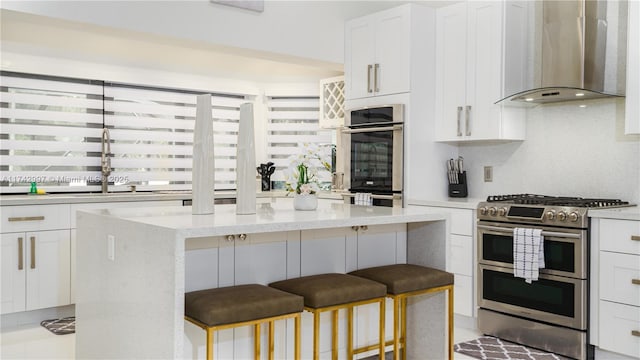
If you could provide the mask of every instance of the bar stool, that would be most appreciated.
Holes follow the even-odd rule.
[[[332,359],[338,360],[338,310],[347,309],[347,359],[353,359],[354,354],[370,350],[371,346],[365,349],[353,349],[353,307],[361,305],[379,303],[380,308],[379,319],[379,343],[371,347],[379,350],[380,360],[384,359],[385,346],[384,339],[386,287],[381,283],[345,274],[331,273],[303,277],[280,281],[269,284],[269,286],[304,297],[305,309],[313,314],[313,360],[319,359],[319,345],[320,313],[332,310]]]
[[[254,325],[254,356],[255,360],[260,360],[260,325],[268,322],[269,334],[269,359],[273,360],[274,340],[274,321],[289,318],[294,318],[295,325],[294,336],[294,349],[295,359],[300,359],[300,325],[304,302],[302,297],[262,285],[250,284],[189,292],[185,294],[185,319],[206,330],[207,342],[206,351],[208,360],[213,360],[213,333],[218,330],[244,326]]]
[[[387,296],[393,299],[394,305],[394,318],[393,341],[384,345],[393,345],[394,353],[394,359],[399,360],[400,348],[402,348],[402,358],[406,360],[406,301],[408,297],[443,291],[448,291],[448,308],[447,312],[448,322],[448,358],[453,360],[453,291],[454,277],[451,273],[431,268],[408,264],[397,264],[385,266],[367,268],[351,272],[349,274],[376,281],[386,285],[387,289]]]

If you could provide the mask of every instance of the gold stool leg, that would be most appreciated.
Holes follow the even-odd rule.
[[[313,314],[314,314],[314,322],[313,327],[314,325],[313,352],[313,359],[315,360],[319,360],[319,341],[320,315],[319,311],[315,310]]]
[[[254,327],[254,358],[255,360],[259,360],[260,358],[260,335],[261,337],[260,330],[260,324],[255,324]]]
[[[453,313],[454,301],[453,286],[452,284],[448,290],[448,325],[447,323],[448,329],[448,348],[449,354],[448,359],[453,360],[454,332],[454,317]]]
[[[270,360],[274,360],[274,321],[269,321],[268,325],[269,331],[269,348],[268,359]]]
[[[301,357],[301,343],[300,345],[301,339],[300,340],[301,334],[301,314],[299,314],[295,317],[294,322],[295,322],[294,335],[294,358],[295,360],[299,360]]]
[[[406,360],[406,342],[407,310],[407,299],[404,295],[401,299],[401,336],[400,334],[401,340],[400,338],[402,353],[402,360]]]
[[[382,298],[380,301],[379,318],[379,360],[385,360],[385,326],[386,318],[385,314],[386,310],[385,311],[386,305],[386,298]]]
[[[352,360],[354,355],[353,344],[353,319],[354,315],[353,310],[354,312],[353,306],[349,306],[347,309],[347,316],[348,314],[347,323],[347,358],[348,360]]]
[[[400,320],[400,316],[401,310],[400,312],[401,296],[393,296],[393,305],[394,309],[393,320],[394,321],[393,326],[394,326],[393,331],[393,342],[394,360],[400,360],[400,325],[401,327]]]
[[[207,327],[206,332],[207,341],[206,348],[206,356],[207,360],[213,360],[213,345],[214,347],[213,340],[213,329]]]
[[[338,360],[338,310],[333,310],[332,313],[332,360]]]

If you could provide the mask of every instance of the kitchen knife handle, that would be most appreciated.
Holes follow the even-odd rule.
[[[462,110],[463,110],[462,106],[458,106],[457,109],[457,136],[462,136],[461,125],[461,120]]]
[[[369,64],[367,66],[367,91],[368,93],[372,93],[373,91],[371,85],[371,76],[372,66],[373,65]]]
[[[380,65],[376,63],[375,65],[374,63],[374,84],[375,92],[379,92],[380,91],[378,81],[378,76]]]
[[[632,235],[631,238],[631,240],[638,241],[640,241],[640,235]]]
[[[635,336],[640,337],[640,331],[638,330],[632,330],[631,333],[631,335]]]
[[[23,245],[24,247],[24,241],[23,237],[18,237],[18,270],[23,270],[24,268],[23,258],[24,254],[24,250]]]
[[[633,279],[631,280],[632,284],[636,285],[640,285],[640,279]]]
[[[470,122],[471,110],[471,106],[467,104],[466,109],[465,120],[465,124],[466,136],[471,136]]]
[[[30,239],[30,243],[31,247],[30,251],[31,259],[30,258],[31,262],[30,267],[31,269],[35,269],[36,267],[36,259],[35,250],[36,244],[35,240],[36,240],[35,236],[31,236]]]

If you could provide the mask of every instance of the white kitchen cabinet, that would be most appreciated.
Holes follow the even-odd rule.
[[[3,259],[2,270],[2,308],[1,313],[8,313],[33,310],[70,304],[70,235],[69,230],[45,231],[2,234]]]
[[[344,91],[344,76],[339,76],[320,80],[320,95],[319,104],[320,108],[319,125],[320,129],[334,129],[344,126],[344,102],[345,98]]]
[[[524,140],[524,110],[493,104],[507,95],[524,89],[526,79],[528,6],[523,2],[501,2],[467,1],[437,9],[436,17],[436,107],[435,132],[437,141],[454,142],[484,140]]]
[[[640,2],[636,1],[629,1],[627,47],[627,64],[626,68],[627,74],[626,82],[625,115],[625,134],[640,134]]]
[[[598,336],[598,345],[601,349],[635,357],[640,357],[640,243],[640,221],[612,219],[592,219],[592,223],[597,231],[594,243],[599,245],[598,259],[593,262],[599,264],[597,269],[598,273],[597,296],[598,306],[597,310],[598,322],[597,328]]]
[[[0,208],[2,227],[2,301],[0,313],[4,314],[45,308],[70,304],[70,258],[69,205],[29,205],[27,206],[5,206]]]
[[[429,16],[424,14],[433,10],[424,6],[413,4],[407,4],[347,21],[345,25],[345,93],[347,99],[354,99],[407,92],[411,90],[412,81],[425,81],[425,79],[415,79],[413,69],[426,64],[420,62],[420,57],[433,49],[425,49],[419,40],[423,33],[420,23],[430,20]]]

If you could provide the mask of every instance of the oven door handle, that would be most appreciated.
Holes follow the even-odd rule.
[[[542,231],[541,234],[543,236],[555,237],[570,238],[579,239],[580,235],[578,234],[566,233],[546,231]],[[491,226],[483,225],[477,225],[478,228],[487,230],[499,232],[512,234],[514,229],[507,229],[500,227]]]
[[[395,126],[376,127],[372,127],[353,129],[343,129],[342,132],[343,133],[349,134],[354,133],[377,132],[382,131],[389,131],[402,130],[402,125],[393,125]]]

